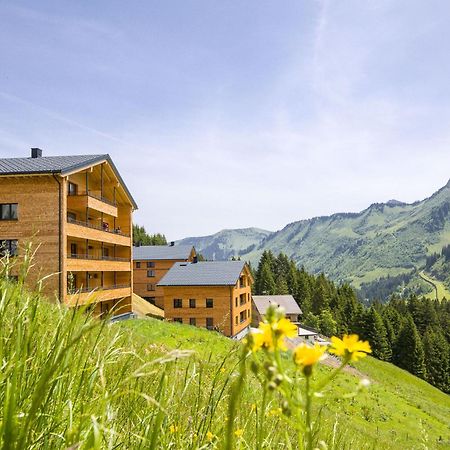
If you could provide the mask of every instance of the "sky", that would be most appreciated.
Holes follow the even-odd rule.
[[[294,221],[332,213],[360,211],[372,203],[395,199],[410,202],[428,197],[450,179],[450,2],[430,0],[293,0],[267,1],[263,0],[67,1],[0,1],[0,157],[29,157],[30,147],[41,147],[45,155],[109,153],[139,206],[133,218],[149,232],[163,232],[169,240],[212,234],[222,229],[256,227],[275,231]]]

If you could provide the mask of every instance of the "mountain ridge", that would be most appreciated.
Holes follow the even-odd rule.
[[[428,288],[415,273],[424,267],[427,255],[440,250],[445,245],[450,244],[450,179],[447,184],[425,199],[409,203],[396,200],[373,204],[358,212],[339,212],[326,216],[318,216],[289,223],[280,230],[272,232],[254,227],[243,229],[227,229],[209,236],[185,238],[178,242],[193,244],[207,259],[229,259],[233,257],[239,257],[256,264],[263,251],[270,250],[275,253],[284,252],[299,265],[313,273],[322,272],[337,282],[350,282],[355,288],[360,288],[362,284],[376,282],[384,277],[407,275],[406,279],[413,281],[411,286],[408,280],[408,288],[418,293]],[[401,283],[405,284],[404,276]]]

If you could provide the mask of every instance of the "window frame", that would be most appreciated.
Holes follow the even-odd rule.
[[[179,298],[173,298],[173,308],[175,309],[179,309],[183,307],[183,300]]]
[[[147,270],[147,278],[153,278],[157,275],[155,275],[155,270]]]
[[[210,330],[214,329],[214,321],[213,317],[207,317],[206,320],[206,327],[209,331]],[[211,322],[211,324],[208,324],[208,322]]]
[[[206,298],[205,303],[205,307],[210,309],[213,308],[214,308],[214,299],[212,298]]]
[[[147,261],[146,266],[148,268],[155,268],[155,262],[153,261]]]
[[[4,257],[8,253],[10,257],[14,257],[18,256],[19,252],[19,240],[17,239],[0,239],[0,257]],[[13,247],[12,243],[14,242],[16,243]],[[14,248],[14,251],[11,250]]]
[[[136,269],[140,269],[141,267],[141,262],[140,261],[136,261]]]
[[[196,326],[196,318],[191,317],[190,319],[189,317],[189,324],[192,326]]]
[[[4,203],[0,204],[0,221],[17,221],[18,219],[18,203]],[[8,213],[7,217],[3,218],[3,210],[4,206],[8,208]],[[14,205],[14,209],[15,213],[13,218],[13,207]]]
[[[190,298],[189,301],[189,308],[192,308],[190,309],[196,308],[196,299],[194,298]]]
[[[154,292],[156,289],[155,284],[153,283],[147,283],[147,291],[149,291]]]

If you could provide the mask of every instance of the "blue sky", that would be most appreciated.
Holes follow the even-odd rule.
[[[170,239],[209,234],[224,228],[257,227],[274,230],[296,220],[343,211],[358,211],[373,203],[394,198],[405,201],[421,200],[445,184],[450,177],[450,3],[443,1],[342,0],[338,1],[196,1],[4,1],[0,0],[0,157],[28,156],[30,147],[42,147],[45,155],[110,153],[140,207],[134,219],[152,232],[163,232]]]

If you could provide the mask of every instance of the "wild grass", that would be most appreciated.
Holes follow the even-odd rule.
[[[29,292],[24,285],[26,268],[16,282],[8,279],[8,268],[4,265],[0,277],[0,449],[211,449],[215,448],[268,449],[296,449],[298,440],[297,431],[280,411],[281,399],[276,392],[265,398],[256,377],[242,358],[242,345],[210,331],[148,319],[116,324],[91,318],[83,308],[70,310],[61,305],[48,303],[38,292]],[[411,376],[404,373],[395,385],[384,387],[383,372],[394,379],[400,371],[392,366],[378,366],[364,360],[361,366],[374,382],[375,398],[370,391],[358,397],[346,399],[345,394],[353,391],[358,381],[358,376],[347,373],[338,378],[322,399],[317,399],[313,415],[320,414],[321,419],[316,421],[315,442],[325,441],[329,449],[420,448],[425,435],[427,448],[444,448],[449,439],[447,426],[450,416],[445,400],[449,398],[420,380],[413,390],[414,400],[407,396]],[[374,423],[378,427],[378,412],[390,402],[406,417],[397,437],[382,429],[376,435]],[[292,377],[295,370],[287,353],[282,359]],[[238,396],[234,396],[244,363],[247,372],[240,386]],[[393,431],[397,429],[397,416],[385,425]],[[322,366],[317,373],[317,379],[328,374],[330,369]],[[419,405],[429,393],[433,392],[426,405]],[[407,438],[403,433],[404,426],[412,427]],[[416,431],[417,426],[424,426],[427,431]]]

